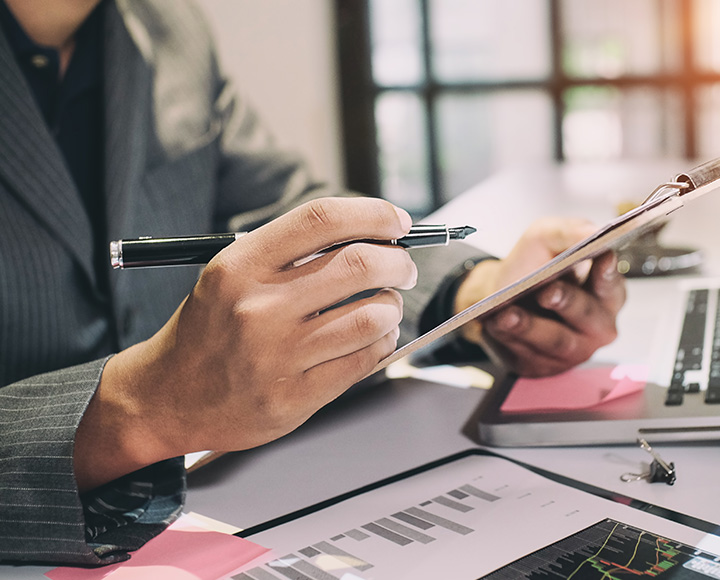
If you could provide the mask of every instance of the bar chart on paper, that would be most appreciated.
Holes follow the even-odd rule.
[[[232,580],[377,580],[405,578],[515,580],[519,578],[617,579],[637,576],[636,572],[658,578],[665,569],[693,571],[682,567],[697,557],[695,545],[703,538],[700,532],[551,481],[501,458],[473,455],[350,498],[326,508],[247,537],[253,541],[272,549],[269,555],[233,575]],[[687,544],[664,540],[666,533],[675,531]],[[708,550],[702,560],[710,563],[715,556]],[[618,523],[633,518],[633,526]],[[654,525],[655,533],[641,531]],[[630,573],[620,574],[621,565]],[[691,575],[672,578],[700,578]]]
[[[348,571],[366,572],[375,567],[374,558],[363,555],[368,551],[355,543],[370,540],[369,545],[374,540],[382,546],[373,546],[372,551],[392,552],[393,548],[407,546],[413,543],[427,545],[444,536],[455,534],[461,536],[472,534],[475,530],[459,521],[458,514],[474,511],[473,501],[496,502],[500,497],[482,490],[471,484],[465,484],[444,494],[405,509],[360,525],[330,538],[299,549],[296,553],[291,553],[266,563],[265,569],[256,567],[247,574],[242,573],[234,576],[234,580],[267,580],[281,578],[334,580],[340,578],[349,578]],[[343,571],[342,577],[331,574],[327,570]],[[281,576],[267,576],[270,570],[277,572]]]

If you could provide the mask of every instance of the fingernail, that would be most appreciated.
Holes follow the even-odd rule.
[[[411,288],[413,288],[416,286],[418,279],[418,274],[419,276],[418,270],[415,264],[413,262],[413,275],[411,284]]]
[[[509,310],[501,314],[500,314],[497,320],[498,327],[503,330],[509,331],[518,326],[520,322],[520,315],[514,310]]]
[[[613,257],[608,267],[604,270],[603,275],[604,280],[612,280],[617,277],[619,273],[617,267],[617,258]]]
[[[404,210],[395,206],[394,206],[397,214],[399,218],[403,229],[408,231],[412,226],[412,219],[410,215]]]
[[[545,306],[549,308],[557,307],[561,302],[563,298],[564,294],[563,290],[560,288],[555,288],[550,293],[545,295]]]
[[[398,341],[400,334],[400,329],[399,327],[395,327],[394,331],[393,329],[393,335],[396,343]]]

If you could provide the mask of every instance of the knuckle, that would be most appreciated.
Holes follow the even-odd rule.
[[[244,330],[251,324],[253,319],[252,310],[245,301],[237,301],[232,308],[230,321],[234,328]]]
[[[267,427],[272,428],[282,428],[287,425],[293,415],[294,409],[294,403],[277,393],[271,391],[265,392],[262,396],[258,396],[255,403],[259,416],[263,417]]]
[[[363,349],[352,354],[347,357],[348,369],[352,376],[362,377],[372,370],[382,357],[378,357],[371,349]]]
[[[272,356],[272,352],[264,352],[273,348],[273,343],[269,341],[268,322],[278,310],[278,303],[272,296],[264,295],[254,295],[236,299],[232,305],[229,316],[226,322],[231,332],[238,338],[246,342],[251,341],[253,349],[257,349],[266,356],[257,358],[257,365],[261,366],[261,361],[267,360],[268,356]]]
[[[221,288],[225,286],[233,279],[234,275],[229,265],[225,261],[216,260],[218,261],[213,261],[206,266],[196,286],[200,289],[204,289],[208,287],[213,288]]]
[[[343,258],[345,263],[348,275],[353,278],[359,277],[366,280],[372,276],[373,268],[373,262],[369,257],[365,248],[360,244],[351,244],[341,250],[340,254]]]
[[[354,314],[353,321],[353,327],[355,332],[360,336],[365,336],[372,335],[378,331],[380,327],[380,321],[374,316],[373,316],[369,307],[364,306],[357,309]]]
[[[354,376],[361,377],[365,376],[383,359],[390,355],[395,350],[396,342],[396,333],[390,332],[366,348],[357,351],[353,353],[346,358],[348,369]]]
[[[326,232],[335,232],[340,228],[339,219],[340,212],[337,210],[338,201],[330,198],[323,198],[313,200],[305,204],[303,213],[301,213],[302,225],[307,231],[315,231],[319,229]]]
[[[550,344],[552,356],[566,359],[577,353],[578,349],[578,340],[571,332],[558,332]]]

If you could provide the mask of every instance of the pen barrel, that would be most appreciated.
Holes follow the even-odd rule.
[[[111,243],[111,258],[113,267],[118,268],[205,264],[236,239],[236,234],[217,234],[215,235],[193,236],[172,238],[125,240]]]
[[[414,226],[409,233],[396,241],[395,244],[402,247],[409,248],[441,246],[448,245],[450,240],[450,234],[448,228],[444,226]]]

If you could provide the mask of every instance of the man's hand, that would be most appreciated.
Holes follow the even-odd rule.
[[[312,201],[241,238],[219,253],[207,266],[193,291],[161,330],[149,340],[116,355],[107,364],[99,388],[79,428],[75,459],[77,479],[83,488],[92,487],[159,460],[197,450],[238,450],[261,445],[289,432],[368,373],[396,347],[403,302],[395,288],[408,289],[414,286],[418,273],[407,251],[375,244],[351,244],[303,263],[303,259],[336,244],[359,238],[388,239],[403,237],[411,227],[410,215],[379,199],[327,199]],[[372,295],[346,304],[342,301],[370,289],[381,289]]]
[[[613,341],[617,335],[615,319],[625,300],[624,280],[617,271],[615,254],[609,253],[596,258],[588,271],[556,280],[521,302],[509,306],[479,322],[474,320],[462,327],[464,337],[481,345],[509,368],[522,375],[536,377],[560,373],[588,359],[596,349]],[[536,222],[528,229],[505,259],[480,262],[470,273],[459,289],[454,308],[459,311],[530,273],[566,249],[593,233],[596,228],[581,219],[550,218]]]

